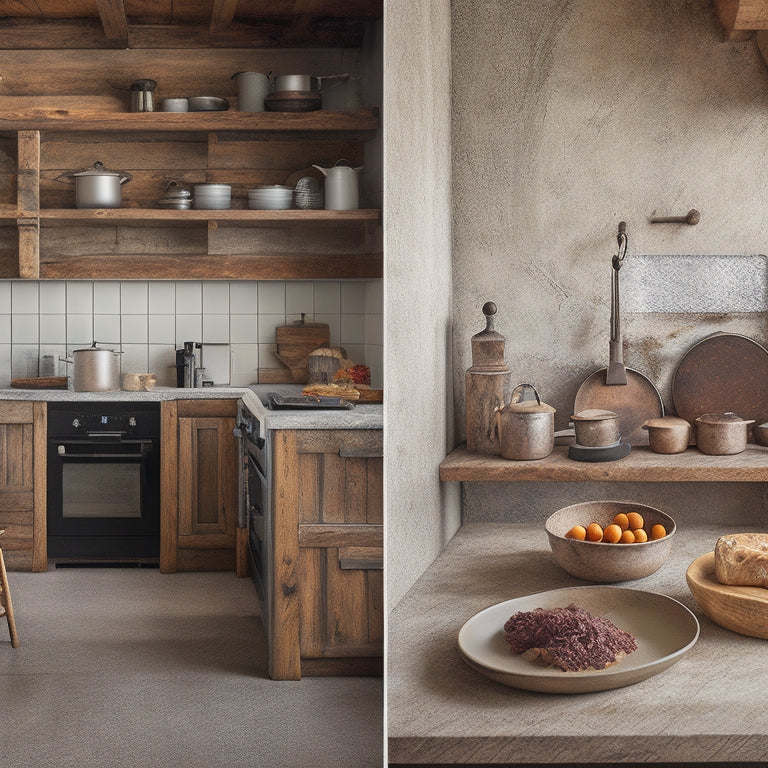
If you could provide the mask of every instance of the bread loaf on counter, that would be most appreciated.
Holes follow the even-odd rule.
[[[714,555],[715,561],[715,574],[718,581],[723,584],[743,586],[752,586],[768,588],[768,533],[740,533],[722,536],[716,542]]]

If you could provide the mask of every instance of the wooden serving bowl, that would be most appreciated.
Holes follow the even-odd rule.
[[[665,563],[671,552],[672,541],[676,528],[673,519],[664,512],[646,505],[624,501],[590,501],[567,506],[554,513],[546,520],[545,527],[555,561],[569,574],[592,582],[609,583],[639,579],[654,573]],[[586,526],[595,521],[605,528],[619,512],[627,513],[633,511],[638,512],[643,516],[647,532],[656,523],[663,524],[668,534],[660,539],[639,543],[627,544],[581,541],[564,537],[574,525]]]
[[[714,552],[709,552],[693,561],[686,571],[686,580],[694,598],[704,614],[717,624],[735,632],[753,637],[768,639],[768,589],[758,587],[725,585],[718,582],[715,573]]]

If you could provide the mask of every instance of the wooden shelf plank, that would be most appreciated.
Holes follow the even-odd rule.
[[[360,209],[343,211],[291,209],[287,210],[247,210],[243,209],[211,210],[180,210],[119,208],[115,209],[43,209],[38,212],[41,223],[46,226],[122,224],[136,226],[168,225],[172,224],[187,225],[191,222],[207,223],[212,222],[223,225],[251,226],[263,223],[292,222],[378,222],[382,213],[377,209]],[[4,210],[0,205],[0,218]]]
[[[175,280],[194,279],[253,280],[379,278],[383,276],[383,254],[378,252],[358,254],[268,254],[248,255],[202,254],[170,255],[70,256],[65,255],[43,256],[40,261],[40,279],[171,279]]]
[[[535,461],[510,461],[501,457],[471,453],[463,445],[452,451],[440,465],[440,479],[444,481],[479,482],[545,481],[574,482],[593,481],[628,482],[768,482],[768,448],[750,444],[745,452],[730,456],[708,456],[692,448],[681,454],[670,455],[656,454],[647,447],[634,447],[628,456],[617,461],[599,463],[581,462],[568,459],[567,446],[556,446],[551,456]]]
[[[113,112],[43,108],[14,110],[9,107],[0,116],[0,131],[40,130],[45,131],[99,131],[103,132],[128,131],[140,133],[193,132],[219,132],[234,131],[246,133],[302,134],[337,133],[372,134],[379,126],[378,109],[372,108],[341,112],[324,110],[299,113],[277,112],[250,113],[234,111],[171,113],[159,112],[147,113]]]

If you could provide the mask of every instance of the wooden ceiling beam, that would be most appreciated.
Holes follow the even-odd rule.
[[[239,0],[214,0],[211,15],[210,32],[215,34],[226,30],[233,21],[238,1]]]
[[[96,5],[102,24],[106,38],[110,41],[124,43],[128,48],[128,22],[124,4],[124,0],[96,0]]]

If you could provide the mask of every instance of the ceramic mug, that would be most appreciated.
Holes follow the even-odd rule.
[[[248,112],[261,112],[265,110],[265,99],[270,90],[270,83],[268,77],[262,73],[252,72],[239,72],[232,76],[236,81],[238,92],[238,107],[239,111]]]

